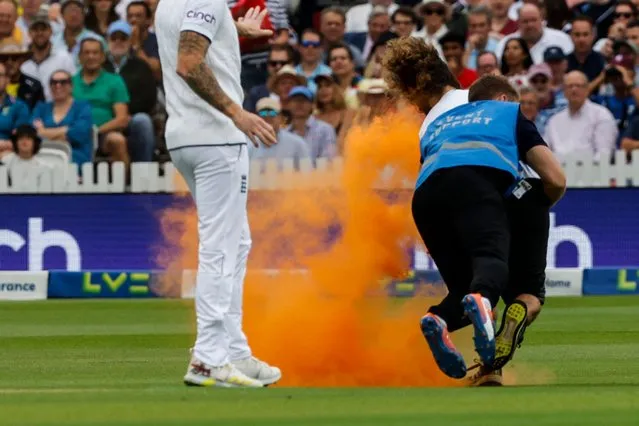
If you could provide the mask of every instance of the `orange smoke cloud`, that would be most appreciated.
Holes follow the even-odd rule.
[[[306,190],[254,191],[249,201],[249,214],[254,244],[250,257],[244,297],[244,323],[249,342],[256,356],[280,367],[283,372],[282,386],[454,386],[460,384],[443,375],[437,368],[419,329],[419,320],[428,306],[438,300],[421,297],[400,299],[387,297],[382,281],[385,277],[401,277],[410,268],[407,248],[417,237],[410,210],[411,190],[400,189],[403,182],[414,182],[418,169],[418,134],[420,117],[409,111],[400,111],[376,121],[368,127],[353,129],[347,139],[341,179],[335,179],[334,171],[314,172],[305,177]],[[197,220],[194,212],[172,209],[164,213],[165,235],[168,241],[177,242],[182,249],[181,257],[164,259],[169,271],[195,267],[197,258]],[[336,223],[340,224],[339,238],[328,248],[328,232]],[[299,176],[281,176],[282,184],[299,183]],[[277,266],[278,272],[266,274],[260,268]],[[336,185],[328,189],[325,184],[332,179]],[[177,222],[182,225],[179,232],[174,229]]]

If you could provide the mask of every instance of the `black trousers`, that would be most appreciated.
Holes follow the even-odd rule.
[[[506,289],[502,296],[505,303],[509,304],[518,296],[522,294],[530,294],[537,297],[543,305],[545,298],[545,277],[546,261],[549,233],[549,223],[550,201],[544,192],[542,182],[538,179],[526,179],[533,187],[519,199],[512,196],[506,199],[506,205],[511,231],[511,239],[509,259],[509,281]]]
[[[510,229],[503,195],[514,180],[510,174],[496,169],[464,166],[438,170],[414,192],[412,211],[417,228],[450,293],[438,305],[430,307],[429,311],[441,317],[447,322],[449,331],[454,331],[469,324],[461,304],[462,298],[469,293],[479,293],[490,300],[494,307],[507,287],[509,272]]]

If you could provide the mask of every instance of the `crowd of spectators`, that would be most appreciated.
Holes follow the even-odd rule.
[[[344,154],[347,133],[353,125],[364,125],[398,105],[389,97],[382,76],[382,61],[387,43],[398,37],[417,36],[434,45],[465,89],[484,74],[504,74],[520,92],[523,114],[533,120],[559,159],[577,153],[589,154],[599,161],[611,161],[613,150],[639,150],[639,116],[634,109],[639,97],[639,0],[307,0],[226,0],[234,17],[242,16],[250,6],[267,7],[269,14],[264,25],[274,31],[271,39],[240,39],[245,108],[265,118],[277,131],[279,146],[251,150],[253,158],[304,159],[330,158]],[[41,143],[63,145],[70,150],[70,161],[80,164],[104,160],[130,162],[169,160],[162,138],[166,115],[157,42],[152,26],[157,0],[64,0],[47,3],[42,0],[0,0],[0,159],[24,159],[27,151],[37,152]],[[34,149],[18,151],[17,129],[27,136],[29,127],[35,132]]]

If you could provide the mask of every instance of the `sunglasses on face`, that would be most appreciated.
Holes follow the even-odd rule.
[[[435,15],[444,16],[445,14],[445,10],[441,9],[427,9],[424,11],[424,15],[428,16]]]
[[[258,115],[263,118],[270,117],[276,117],[278,116],[278,112],[275,111],[270,109],[266,109],[258,112]]]
[[[112,41],[125,41],[129,39],[129,37],[123,34],[114,34],[109,37],[109,39]]]
[[[55,86],[59,85],[62,86],[67,85],[71,83],[71,80],[69,79],[52,79],[50,80],[50,84],[51,86]]]
[[[274,67],[280,66],[282,67],[288,64],[288,61],[281,61],[269,60],[268,63],[269,66]]]
[[[535,78],[530,80],[532,84],[536,84],[534,85],[541,84],[545,84],[549,81],[547,79],[543,78]]]
[[[321,46],[321,44],[320,42],[312,41],[302,41],[300,45],[306,48],[308,47],[312,47],[316,48]]]
[[[629,12],[618,12],[620,13],[615,13],[614,16],[616,18],[622,18],[629,19],[633,17],[633,14]]]

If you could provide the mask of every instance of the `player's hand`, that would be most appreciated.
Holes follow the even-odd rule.
[[[244,17],[240,17],[236,23],[236,27],[240,36],[251,38],[271,37],[274,33],[270,30],[261,28],[262,23],[268,12],[266,8],[260,12],[260,7],[256,7],[254,8],[250,8]]]
[[[276,135],[274,129],[260,117],[244,110],[241,110],[233,119],[235,126],[247,135],[256,148],[259,146],[258,138],[265,146],[271,146],[277,143]]]

